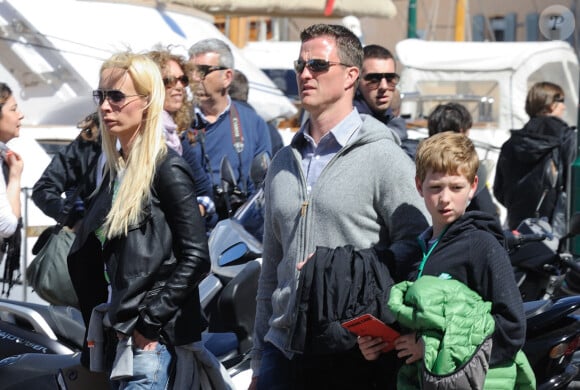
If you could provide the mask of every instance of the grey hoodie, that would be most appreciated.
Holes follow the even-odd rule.
[[[304,173],[301,167],[301,154],[294,143],[280,150],[273,160],[266,177],[265,188],[266,195],[263,260],[257,295],[257,307],[252,364],[254,375],[258,375],[264,341],[270,342],[290,358],[295,354],[289,347],[290,338],[289,334],[295,317],[294,309],[299,275],[296,264],[302,261],[319,246],[332,248],[349,244],[358,249],[373,247],[388,248],[393,252],[396,262],[415,261],[419,250],[416,237],[430,225],[430,218],[414,185],[415,165],[398,144],[398,138],[380,122],[368,115],[361,115],[363,123],[357,137],[344,146],[330,161],[308,195]]]

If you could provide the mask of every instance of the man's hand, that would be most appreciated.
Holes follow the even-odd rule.
[[[304,261],[298,263],[297,265],[297,269],[300,271],[306,264],[308,260],[312,257],[313,257],[314,253],[310,253]]]
[[[256,390],[257,388],[258,376],[253,376],[249,385],[248,390]]]
[[[398,352],[397,355],[399,358],[406,358],[405,363],[410,364],[415,362],[423,358],[424,354],[424,345],[422,339],[416,337],[416,333],[410,333],[399,337],[394,341],[395,348]]]

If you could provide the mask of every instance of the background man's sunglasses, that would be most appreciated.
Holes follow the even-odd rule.
[[[106,90],[98,89],[93,91],[92,95],[94,100],[96,104],[100,106],[104,103],[105,99],[111,104],[116,104],[118,105],[123,103],[125,99],[129,97],[144,96],[139,94],[133,95],[125,95],[122,91],[118,90]]]
[[[335,65],[350,66],[339,62],[333,62],[321,59],[312,59],[305,61],[301,59],[297,59],[299,60],[294,61],[294,68],[297,74],[301,74],[305,68],[312,72],[318,73],[320,72],[324,72],[328,71],[331,66]]]
[[[183,76],[175,77],[172,76],[168,77],[164,77],[163,80],[165,87],[173,87],[179,82],[184,86],[188,86],[189,84],[189,78],[185,75],[181,75]]]
[[[369,73],[362,78],[367,82],[372,85],[376,85],[378,86],[381,82],[383,78],[386,79],[387,83],[397,85],[400,80],[400,76],[396,73]]]
[[[229,68],[223,66],[205,65],[194,65],[192,70],[193,74],[197,75],[200,79],[204,79],[207,75],[215,71],[220,70],[225,70]]]

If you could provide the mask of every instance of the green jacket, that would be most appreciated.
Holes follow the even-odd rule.
[[[402,326],[417,332],[423,340],[425,347],[424,359],[416,364],[402,366],[398,376],[398,389],[475,389],[484,389],[487,375],[492,344],[491,338],[495,325],[491,312],[491,303],[483,301],[479,295],[459,281],[442,279],[432,276],[423,276],[415,282],[401,282],[392,287],[388,306]],[[494,378],[493,383],[501,383],[501,388],[511,389],[515,388],[515,381],[531,384],[521,389],[535,389],[533,374],[525,356],[521,353],[522,364],[529,368],[521,378],[510,374],[516,371],[516,365],[490,370],[489,376]],[[531,380],[523,379],[531,375]]]

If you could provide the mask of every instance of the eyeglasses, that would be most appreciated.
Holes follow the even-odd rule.
[[[189,84],[189,79],[186,75],[182,75],[178,77],[171,76],[163,78],[163,82],[165,86],[169,88],[173,87],[179,82],[184,86],[190,85]]]
[[[220,70],[224,70],[228,69],[228,68],[224,66],[204,65],[194,65],[192,70],[193,74],[197,75],[201,80],[205,79],[207,75],[215,71]]]
[[[378,88],[383,79],[386,79],[387,83],[393,86],[396,86],[400,80],[400,76],[396,73],[368,73],[363,78],[367,83],[368,86],[372,88]]]
[[[559,98],[554,98],[554,102],[566,103],[565,102],[565,98],[563,97],[557,97]]]
[[[98,89],[93,91],[92,95],[95,103],[100,106],[104,103],[105,99],[111,104],[118,105],[122,105],[126,98],[131,97],[137,97],[137,96],[141,97],[146,96],[141,94],[131,95],[127,95],[119,90],[108,90]]]
[[[340,62],[334,62],[321,59],[312,59],[305,61],[301,59],[297,59],[299,60],[294,61],[294,69],[297,74],[301,74],[305,67],[310,71],[315,73],[319,73],[328,71],[331,66],[336,65],[351,66]]]

